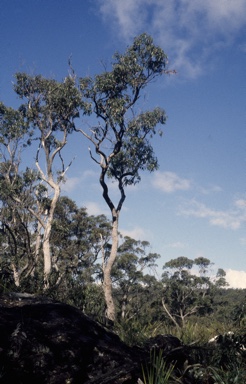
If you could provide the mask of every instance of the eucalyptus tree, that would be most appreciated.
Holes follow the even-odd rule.
[[[54,268],[50,280],[50,292],[55,298],[69,303],[75,305],[88,314],[97,314],[97,309],[105,307],[104,300],[101,300],[102,290],[100,282],[101,262],[102,249],[107,243],[109,239],[111,226],[110,221],[103,215],[94,216],[88,214],[86,207],[78,207],[75,201],[66,196],[61,196],[58,200],[54,215],[50,241],[51,249],[53,257]],[[55,284],[55,292],[53,285]]]
[[[122,320],[136,317],[141,312],[142,302],[142,294],[146,296],[147,292],[148,280],[145,276],[150,270],[156,267],[156,261],[160,256],[155,253],[148,252],[150,245],[147,241],[138,241],[127,236],[126,236],[118,249],[118,256],[112,270],[112,278],[115,294],[120,310],[120,317]],[[149,305],[152,299],[149,296]]]
[[[31,234],[31,227],[35,225],[35,223],[27,210],[17,206],[17,205],[11,197],[4,195],[7,190],[7,184],[3,179],[0,182],[1,207],[0,211],[1,233],[2,235],[0,247],[1,257],[1,268],[3,268],[10,271],[13,276],[16,286],[20,286],[20,282],[23,277],[27,277],[32,271],[34,267],[34,255],[32,243],[34,238]],[[21,192],[24,194],[27,190],[22,188]],[[19,184],[23,183],[20,177]],[[7,192],[11,193],[9,187]],[[20,190],[20,185],[18,189]],[[15,190],[16,192],[16,185]]]
[[[42,233],[42,243],[44,274],[44,289],[48,288],[49,284],[49,278],[52,268],[52,257],[50,247],[50,238],[54,213],[60,193],[60,185],[70,164],[65,165],[62,152],[67,143],[68,136],[74,129],[74,121],[79,115],[79,111],[82,107],[82,104],[79,92],[75,85],[74,77],[68,76],[62,83],[52,79],[46,79],[39,75],[34,76],[30,76],[24,73],[16,73],[16,83],[14,88],[17,94],[24,102],[19,109],[23,115],[28,128],[33,130],[33,140],[36,139],[38,143],[35,158],[35,162],[39,179],[39,188],[35,191],[40,198],[39,201],[38,209],[28,208],[39,224],[39,228]]]
[[[78,207],[76,203],[67,196],[61,196],[58,201],[54,215],[51,233],[51,247],[54,260],[61,277],[65,277],[69,275],[71,279],[80,284],[84,285],[97,279],[100,267],[100,261],[102,249],[108,242],[110,235],[111,224],[107,218],[103,215],[94,216],[88,214],[86,207]]]
[[[133,43],[124,54],[115,53],[111,71],[106,71],[94,77],[80,79],[80,88],[83,100],[88,103],[91,114],[98,123],[88,131],[84,129],[76,129],[89,140],[94,149],[89,149],[91,158],[98,166],[100,174],[99,180],[102,188],[103,197],[111,213],[112,227],[112,248],[104,266],[103,286],[107,308],[106,317],[111,320],[115,321],[115,306],[112,294],[112,288],[111,271],[116,259],[119,241],[118,234],[120,213],[126,197],[126,187],[141,182],[141,171],[154,172],[158,167],[158,162],[151,143],[151,139],[157,133],[161,134],[161,130],[157,129],[158,125],[166,122],[166,116],[164,110],[158,107],[150,111],[137,112],[139,107],[138,102],[142,92],[148,84],[158,77],[166,73],[167,57],[161,48],[155,45],[152,38],[146,34],[142,34],[134,39]],[[119,194],[118,198],[114,203],[110,187],[110,181],[116,181]]]
[[[211,276],[209,273],[213,264],[206,258],[200,257],[193,260],[182,256],[165,263],[163,267],[164,271],[162,278],[163,289],[162,300],[162,305],[165,313],[172,323],[179,328],[184,326],[188,318],[194,315],[198,315],[199,316],[211,313],[213,310],[213,299],[216,289],[226,286],[225,273],[222,269],[219,269],[215,277]]]
[[[0,156],[1,160],[0,165],[0,209],[1,235],[1,266],[12,275],[16,286],[20,286],[21,279],[30,275],[33,271],[35,258],[34,254],[32,229],[35,225],[35,218],[31,216],[27,207],[33,206],[33,193],[37,179],[37,175],[28,168],[22,165],[22,155],[24,150],[30,146],[32,134],[33,133],[29,126],[25,123],[22,112],[6,106],[0,102]]]

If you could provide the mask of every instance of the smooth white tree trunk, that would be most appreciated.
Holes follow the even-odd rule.
[[[50,208],[47,214],[48,216],[44,230],[42,249],[43,249],[44,267],[44,290],[48,289],[49,287],[49,278],[51,273],[52,267],[52,257],[50,247],[50,238],[52,227],[53,220],[54,216],[54,212],[60,195],[60,186],[53,182],[48,183],[51,185],[54,190],[54,194],[53,199],[52,199]]]
[[[112,284],[111,273],[116,257],[117,257],[118,245],[119,240],[118,239],[119,214],[115,209],[113,213],[112,234],[112,245],[109,258],[108,259],[106,265],[104,265],[103,287],[106,305],[106,318],[114,323],[115,319],[115,304],[113,299],[112,288]]]

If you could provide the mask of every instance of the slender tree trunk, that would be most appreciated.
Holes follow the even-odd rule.
[[[31,276],[34,277],[34,276],[38,262],[39,257],[40,255],[40,251],[42,243],[42,236],[41,232],[43,227],[42,226],[40,222],[38,220],[37,227],[37,232],[35,244],[34,258],[32,271],[31,272]]]
[[[49,278],[51,271],[51,260],[50,243],[50,239],[51,223],[49,222],[46,227],[45,230],[44,234],[43,247],[44,267],[44,290],[48,289],[49,287]]]
[[[48,214],[46,225],[44,230],[43,243],[42,250],[43,248],[44,266],[44,290],[47,290],[49,287],[49,277],[51,272],[52,266],[52,257],[50,247],[50,238],[52,226],[53,221],[54,213],[58,199],[60,195],[60,188],[58,184],[52,183],[53,184],[52,186],[54,190],[54,194]]]
[[[13,262],[11,265],[13,272],[14,282],[16,287],[19,287],[20,285],[20,277],[17,269],[15,265],[14,264]]]
[[[180,329],[181,328],[177,321],[175,319],[171,314],[169,310],[168,309],[167,305],[165,303],[164,299],[162,299],[162,305],[165,311],[168,316],[178,329]]]
[[[129,294],[125,293],[124,294],[121,307],[121,319],[124,320],[126,316],[126,307],[128,299],[128,295]]]
[[[118,234],[119,218],[119,214],[114,208],[113,211],[113,215],[112,213],[113,218],[112,229],[112,247],[110,253],[110,255],[104,268],[103,283],[103,287],[106,305],[106,318],[114,323],[115,319],[115,304],[113,299],[112,290],[112,284],[111,273],[113,265],[117,256],[118,246]]]

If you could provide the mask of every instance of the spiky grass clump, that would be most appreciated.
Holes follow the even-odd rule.
[[[171,365],[168,366],[166,362],[163,358],[163,354],[161,350],[157,352],[154,348],[154,350],[150,352],[150,362],[146,367],[142,367],[143,380],[143,384],[166,384],[170,383],[171,376],[173,371],[174,367]]]

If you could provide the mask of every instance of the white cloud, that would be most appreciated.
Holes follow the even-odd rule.
[[[67,178],[65,182],[61,187],[62,191],[68,193],[75,190],[80,183],[81,182],[81,178],[77,177],[70,177],[72,178]]]
[[[106,21],[113,25],[116,32],[128,40],[145,31],[151,34],[159,44],[161,44],[171,60],[171,67],[184,74],[190,77],[195,77],[201,74],[205,69],[207,70],[209,61],[211,61],[213,53],[217,50],[226,45],[234,43],[239,31],[246,26],[246,0],[174,0],[170,1],[158,0],[98,0],[100,5],[100,11]]]
[[[95,202],[86,202],[83,204],[87,209],[87,211],[89,215],[99,215],[103,214],[106,215],[108,214],[108,210],[104,207],[103,207],[99,204]]]
[[[245,246],[246,244],[246,237],[238,239],[240,240],[240,244],[243,246]]]
[[[246,208],[246,201],[243,199],[239,199],[235,201],[235,206],[239,208]]]
[[[240,271],[229,269],[224,271],[226,272],[226,280],[232,288],[246,288],[246,271]]]
[[[239,49],[243,52],[246,53],[246,43],[241,44],[239,45]]]
[[[144,14],[145,16],[144,7],[141,7],[141,0],[134,0],[136,1],[128,0],[121,1],[109,0],[99,0],[100,5],[100,10],[102,14],[106,20],[110,18],[115,27],[120,28],[121,34],[125,37],[131,36],[135,34],[137,30],[141,28],[143,19],[145,19]],[[136,19],[134,24],[133,19]]]
[[[170,248],[179,249],[183,249],[187,247],[187,244],[177,241],[177,242],[167,244],[166,247]]]
[[[62,184],[61,188],[63,192],[69,193],[73,191],[78,188],[78,186],[82,187],[85,186],[85,180],[88,178],[93,178],[98,177],[98,174],[96,172],[89,170],[85,170],[82,175],[78,177],[67,177],[64,184]]]
[[[89,170],[84,171],[82,177],[82,179],[91,178],[93,178],[98,177],[98,173],[92,170],[91,170],[87,169]]]
[[[194,200],[185,203],[184,202],[180,208],[179,213],[183,215],[196,217],[199,218],[204,218],[208,219],[210,224],[221,227],[235,230],[240,228],[245,221],[246,223],[246,209],[244,200],[236,200],[233,205],[232,209],[223,211],[209,208],[206,205],[195,200]]]
[[[191,187],[191,182],[189,179],[185,179],[178,176],[176,173],[172,172],[156,172],[153,179],[153,186],[158,189],[166,193],[170,193],[174,192],[178,190],[189,190]]]
[[[136,226],[130,230],[122,229],[120,229],[120,233],[124,236],[128,236],[136,240],[142,240],[149,241],[146,239],[150,238],[150,233],[143,228]]]
[[[213,185],[205,188],[203,187],[198,187],[199,192],[200,192],[205,195],[207,195],[213,193],[221,192],[222,190],[222,188],[216,185]]]

